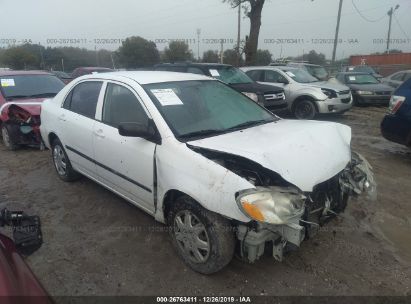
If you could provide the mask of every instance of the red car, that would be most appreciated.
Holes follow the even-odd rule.
[[[65,85],[58,77],[49,73],[40,71],[0,71],[0,123],[3,142],[8,149],[13,150],[17,149],[21,145],[32,145],[39,146],[41,143],[41,137],[39,132],[41,104],[45,99],[54,97]]]
[[[71,74],[72,79],[73,79],[86,75],[95,73],[99,73],[114,72],[112,69],[103,67],[79,67],[75,69]]]
[[[39,218],[36,216],[28,216],[22,212],[11,212],[4,209],[0,211],[0,227],[7,226],[11,226],[13,231],[13,240],[0,233],[0,302],[9,304],[20,303],[46,304],[53,302],[33,273],[24,261],[20,254],[28,255],[32,253],[40,247],[42,243],[42,237]]]

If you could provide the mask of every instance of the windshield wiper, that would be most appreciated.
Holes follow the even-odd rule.
[[[185,139],[186,138],[198,137],[214,135],[221,134],[225,132],[225,130],[217,129],[205,129],[203,130],[195,131],[184,134],[179,136],[179,138]]]
[[[228,130],[233,131],[231,130],[235,130],[242,129],[248,127],[255,126],[271,122],[275,121],[273,120],[259,120],[255,121],[250,121],[239,124],[229,128]]]

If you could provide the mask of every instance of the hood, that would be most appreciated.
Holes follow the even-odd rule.
[[[313,121],[280,120],[275,122],[213,137],[188,142],[189,145],[236,155],[252,160],[260,164],[264,167],[279,174],[282,178],[306,192],[311,192],[314,186],[331,178],[343,170],[351,159],[350,143],[351,139],[351,129],[347,126],[336,123]]]
[[[284,91],[283,88],[271,85],[267,85],[258,83],[257,82],[253,82],[251,83],[230,84],[229,83],[230,87],[231,87],[240,92],[247,92],[259,94],[264,95],[265,93],[272,92],[279,93]]]
[[[349,87],[354,90],[360,90],[376,92],[377,91],[387,91],[392,92],[393,90],[393,88],[387,85],[380,83],[376,84],[349,84]]]
[[[35,98],[37,99],[18,99],[10,101],[8,101],[0,106],[0,113],[3,113],[4,110],[8,108],[12,105],[15,105],[25,110],[31,114],[31,115],[36,116],[40,115],[41,110],[41,106],[45,98],[40,98],[42,99]]]
[[[336,91],[336,92],[345,91],[349,90],[349,88],[345,85],[338,83],[327,81],[322,81],[320,82],[315,82],[307,84],[306,85],[311,87],[315,87],[329,89]]]

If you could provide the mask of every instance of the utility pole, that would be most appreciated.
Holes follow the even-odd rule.
[[[388,31],[387,44],[386,53],[389,54],[389,50],[390,42],[391,33],[392,17],[396,9],[397,10],[399,7],[398,3],[395,7],[396,8],[390,7],[392,8],[388,11],[389,21],[389,26]]]
[[[241,3],[239,3],[238,8],[238,25],[237,42],[237,64],[238,68],[240,66],[241,56],[240,48],[241,32]]]
[[[220,58],[220,63],[223,64],[224,62],[223,54],[224,52],[224,40],[222,39],[219,41],[221,42],[220,55],[221,53]]]
[[[340,24],[342,7],[343,3],[343,0],[340,0],[339,4],[339,8],[338,12],[336,29],[334,41],[333,51],[332,56],[332,62],[330,63],[334,64],[335,63],[337,46],[338,44],[338,40]]]
[[[197,30],[197,48],[198,62],[200,62],[200,38],[201,30],[199,27]]]

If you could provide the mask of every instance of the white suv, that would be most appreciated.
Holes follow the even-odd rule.
[[[302,69],[286,66],[265,66],[263,67],[245,67],[241,68],[249,77],[256,81],[261,83],[274,85],[277,87],[283,87],[289,109],[297,119],[313,119],[319,113],[343,113],[351,109],[353,102],[350,88],[342,84],[320,81],[309,73]]]
[[[281,260],[286,244],[300,245],[301,241],[327,219],[344,210],[349,196],[354,193],[373,189],[373,175],[366,160],[350,150],[351,131],[349,127],[339,124],[326,122],[282,120],[237,91],[217,80],[200,75],[164,72],[117,72],[84,76],[71,82],[53,99],[44,102],[41,114],[41,133],[45,145],[51,149],[53,162],[58,175],[65,181],[73,181],[84,175],[97,182],[152,215],[159,221],[168,225],[173,243],[182,259],[194,270],[206,274],[216,272],[230,262],[236,249],[239,255],[252,262],[261,256],[267,243],[271,245],[276,259]]]

